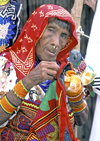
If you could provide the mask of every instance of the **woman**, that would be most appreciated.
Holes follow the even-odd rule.
[[[8,122],[8,123],[5,127],[1,128],[1,140],[8,137],[8,139],[17,140],[51,140],[57,140],[66,141],[77,140],[74,135],[72,127],[75,123],[79,125],[84,124],[87,119],[88,115],[88,109],[86,103],[83,102],[81,90],[79,94],[78,92],[74,98],[81,96],[81,98],[77,106],[76,102],[70,101],[70,105],[76,109],[72,108],[74,113],[74,117],[73,118],[71,107],[69,111],[68,97],[64,98],[67,94],[65,92],[64,79],[64,75],[67,70],[73,70],[72,65],[66,60],[67,54],[77,44],[77,40],[75,28],[75,24],[71,16],[68,11],[61,7],[57,5],[49,4],[45,4],[37,8],[32,14],[27,22],[23,28],[21,33],[18,39],[12,47],[8,49],[4,50],[3,55],[7,58],[12,62],[13,62],[18,79],[19,82],[14,86],[13,90],[9,92],[1,99],[0,120],[1,124],[7,120],[12,115],[14,110],[20,105],[20,109],[14,118]],[[34,97],[34,93],[32,96],[32,90],[35,91],[35,98]],[[67,107],[65,106],[67,102]],[[75,121],[73,120],[75,116]],[[35,103],[33,100],[35,99]],[[77,109],[77,111],[74,110]]]

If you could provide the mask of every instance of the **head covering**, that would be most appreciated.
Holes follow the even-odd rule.
[[[60,19],[65,21],[69,21],[71,24],[72,28],[72,32],[70,38],[68,38],[68,42],[64,48],[60,51],[57,57],[57,61],[58,61],[63,57],[73,48],[74,48],[77,43],[77,38],[76,33],[75,24],[72,17],[67,10],[63,8],[60,6],[52,4],[45,4],[43,5],[42,5],[35,10],[30,17],[23,28],[21,33],[18,39],[12,47],[10,48],[9,49],[10,54],[8,53],[6,53],[6,57],[12,61],[15,67],[18,79],[20,80],[21,79],[30,72],[33,68],[35,64],[35,46],[38,41],[42,35],[43,32],[48,22],[48,18],[56,17]]]

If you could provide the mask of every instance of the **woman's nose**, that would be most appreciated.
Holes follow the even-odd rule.
[[[60,43],[60,39],[59,35],[56,35],[52,37],[52,44],[53,44],[57,47],[59,47]]]

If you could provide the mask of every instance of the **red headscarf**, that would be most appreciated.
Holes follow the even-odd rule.
[[[75,47],[78,42],[76,33],[75,24],[72,17],[67,10],[57,5],[51,4],[46,4],[42,5],[35,10],[30,17],[23,28],[21,33],[19,37],[13,46],[9,48],[9,52],[6,52],[6,56],[9,60],[13,62],[17,75],[17,76],[19,80],[23,78],[26,75],[34,68],[35,62],[35,46],[38,41],[42,35],[43,32],[48,22],[48,18],[55,17],[59,18],[60,19],[65,21],[69,21],[71,24],[72,28],[72,32],[67,44],[59,53],[57,57],[57,61],[58,61],[66,55],[69,51]]]

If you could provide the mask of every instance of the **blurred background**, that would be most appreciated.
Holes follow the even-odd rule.
[[[22,10],[20,16],[20,26],[21,30],[22,28],[29,17],[34,10],[39,6],[43,4],[55,4],[59,5],[63,7],[69,11],[71,14],[71,10],[74,4],[74,0],[18,0],[21,4],[22,2]],[[93,119],[94,112],[96,99],[96,95],[95,97],[91,97],[91,96],[87,99],[87,103],[89,108],[89,116],[87,121],[82,127],[78,127],[77,130],[77,137],[82,141],[88,141],[89,139],[91,128],[92,123]],[[88,5],[84,4],[83,7],[81,17],[80,25],[82,26],[82,30],[83,30],[85,34],[89,36],[90,34],[91,27],[94,15],[94,12]],[[88,38],[85,37],[81,35],[80,38],[80,51],[83,57],[85,57],[87,45],[88,43]]]

